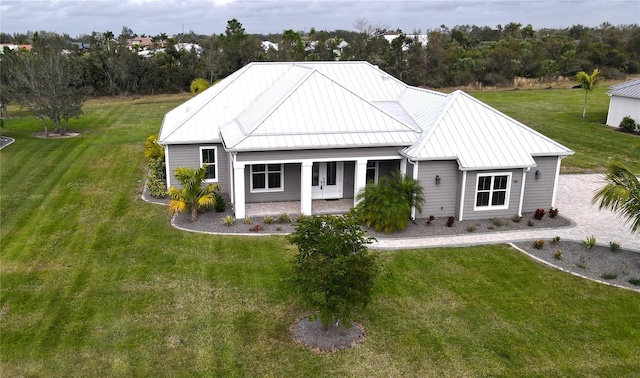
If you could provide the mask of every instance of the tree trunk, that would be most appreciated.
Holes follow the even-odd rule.
[[[44,118],[42,118],[44,130],[44,136],[47,137],[48,137],[48,130],[46,122],[46,119]]]
[[[584,101],[583,112],[582,116],[584,119],[586,115],[586,111],[587,101],[588,91],[585,91],[585,97]]]
[[[197,207],[195,204],[191,206],[191,222],[195,222],[197,219]]]

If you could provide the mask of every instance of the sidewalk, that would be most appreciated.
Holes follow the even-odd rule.
[[[439,237],[396,239],[381,239],[370,246],[374,249],[398,249],[449,246],[460,246],[484,244],[509,243],[518,241],[538,239],[550,239],[556,236],[560,236],[562,240],[582,241],[591,235],[596,236],[597,244],[608,246],[610,240],[619,243],[622,248],[640,252],[640,235],[632,235],[628,226],[618,219],[614,213],[608,210],[598,210],[597,206],[590,203],[594,192],[605,184],[601,174],[583,174],[581,175],[560,175],[556,202],[556,206],[562,215],[577,223],[575,227],[568,228],[531,231],[511,231],[499,233],[474,234]]]

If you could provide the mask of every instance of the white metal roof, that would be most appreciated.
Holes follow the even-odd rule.
[[[432,124],[426,124],[424,132],[417,143],[403,150],[403,154],[414,160],[432,160],[457,159],[461,170],[477,170],[536,166],[532,156],[553,156],[574,154],[569,149],[461,91],[456,91],[448,95],[443,108],[433,107],[437,117]],[[435,118],[430,114],[424,114],[425,122],[430,122]]]
[[[572,151],[466,94],[459,91],[447,94],[409,86],[367,62],[302,62],[298,63],[251,63],[165,115],[159,137],[160,144],[224,143],[225,149],[232,151],[258,151],[292,149],[342,148],[376,146],[398,146],[404,155],[414,160],[457,159],[461,169],[487,169],[534,166],[533,155],[570,155]]]
[[[613,96],[627,97],[636,98],[640,98],[640,78],[636,79],[614,85],[609,88],[608,95]]]

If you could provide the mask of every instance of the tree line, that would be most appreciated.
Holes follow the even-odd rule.
[[[640,72],[640,27],[636,25],[615,26],[608,23],[595,27],[576,25],[563,29],[546,29],[534,30],[532,26],[515,23],[495,27],[462,25],[451,28],[444,26],[426,32],[428,42],[424,44],[411,33],[394,30],[362,20],[355,21],[353,31],[341,30],[329,31],[312,28],[308,33],[286,30],[281,34],[262,35],[248,34],[237,19],[228,20],[224,33],[206,36],[188,32],[169,37],[165,34],[151,37],[163,47],[152,54],[142,55],[127,45],[127,40],[138,35],[125,26],[117,37],[110,31],[93,33],[75,38],[46,31],[12,35],[0,33],[0,43],[31,43],[32,51],[26,52],[5,50],[0,61],[2,73],[0,99],[4,103],[21,91],[26,93],[27,82],[15,83],[13,90],[8,89],[19,71],[28,66],[23,61],[36,54],[41,61],[50,55],[64,55],[56,58],[71,78],[62,83],[83,93],[97,96],[116,95],[175,93],[189,90],[190,83],[197,77],[213,83],[227,76],[248,63],[256,61],[310,61],[363,60],[368,61],[408,84],[435,88],[479,84],[495,86],[511,86],[515,77],[550,80],[560,77],[573,77],[580,71],[591,71],[597,67],[605,78],[620,78]],[[180,42],[196,43],[202,47],[202,51],[175,48]],[[82,49],[71,41],[86,43],[88,48]],[[262,43],[266,39],[276,44],[266,48]]]

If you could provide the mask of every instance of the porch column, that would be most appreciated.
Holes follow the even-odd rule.
[[[356,159],[355,169],[354,190],[354,207],[358,204],[357,198],[358,194],[366,185],[367,159]]]
[[[234,206],[236,219],[244,219],[246,215],[245,204],[245,164],[236,161],[234,164],[234,197],[235,201]]]
[[[301,213],[304,215],[312,215],[312,171],[313,161],[303,161],[301,165],[301,193],[300,197],[301,207]]]

